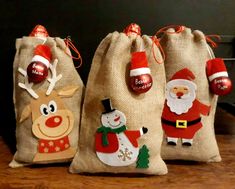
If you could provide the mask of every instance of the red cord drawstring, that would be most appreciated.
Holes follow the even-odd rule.
[[[211,45],[213,48],[217,48],[218,46],[218,44],[217,44],[221,39],[222,38],[218,35],[205,35],[206,41],[211,44]],[[211,39],[214,38],[217,40],[217,43]]]
[[[152,47],[153,56],[156,62],[160,64],[164,62],[166,57],[166,56],[162,47],[159,41],[158,36],[163,33],[170,34],[180,33],[180,32],[184,31],[185,27],[186,26],[178,25],[171,25],[164,27],[157,31],[155,35],[153,36],[152,37],[152,42],[153,40]],[[158,47],[161,53],[163,58],[162,61],[157,60],[154,50],[154,44]],[[174,28],[175,30],[174,32],[166,31],[171,28]]]
[[[179,33],[183,31],[184,31],[185,27],[186,26],[178,25],[171,25],[164,27],[157,31],[155,35],[156,36],[157,36],[162,33],[172,34]],[[173,28],[176,30],[172,32],[166,30],[171,29],[169,28]]]
[[[153,40],[152,46],[152,50],[153,56],[156,62],[159,64],[163,63],[165,60],[165,54],[163,49],[160,43],[159,42],[159,41],[156,36],[152,36],[152,42]],[[159,48],[160,52],[162,55],[162,61],[159,61],[156,56],[155,54],[154,45],[154,44]]]
[[[72,49],[77,55],[77,57],[74,57],[71,52],[71,55],[66,52],[66,50],[65,48],[65,53],[71,57],[72,59],[76,60],[80,60],[80,64],[77,66],[74,67],[77,68],[81,67],[82,63],[82,58],[79,52],[72,42],[70,37],[68,35],[68,37],[64,39],[65,45],[66,43],[66,48],[68,48]]]

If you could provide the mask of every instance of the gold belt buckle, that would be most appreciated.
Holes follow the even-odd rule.
[[[187,120],[176,120],[176,128],[187,128]]]

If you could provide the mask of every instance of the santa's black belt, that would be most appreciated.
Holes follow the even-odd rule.
[[[200,122],[201,120],[201,118],[196,119],[191,121],[183,120],[177,120],[174,122],[175,121],[170,121],[163,118],[161,118],[162,123],[167,124],[165,125],[173,126],[177,128],[186,128],[190,126],[192,126]]]

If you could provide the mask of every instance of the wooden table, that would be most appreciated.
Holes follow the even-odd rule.
[[[68,173],[68,164],[48,166],[37,166],[14,169],[8,168],[8,163],[12,160],[12,155],[7,147],[0,137],[0,189],[17,188],[34,188],[39,189],[54,188],[79,189],[77,188],[88,189],[103,189],[107,188],[116,189],[155,189],[159,188],[164,189],[185,189],[183,188],[192,189],[201,189],[205,188],[210,189],[235,189],[235,135],[217,135],[217,138],[223,160],[221,163],[212,163],[208,164],[204,163],[189,162],[181,161],[167,162],[169,173],[164,176],[141,176],[139,175],[128,177],[121,175],[80,175]]]

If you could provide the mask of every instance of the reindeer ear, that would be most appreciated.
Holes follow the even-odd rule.
[[[19,120],[20,123],[27,119],[30,115],[31,113],[31,109],[30,105],[27,105],[23,110],[20,117],[20,122]]]
[[[76,91],[76,89],[77,91],[79,87],[77,86],[69,86],[65,87],[58,91],[58,95],[64,97],[69,97],[73,96]]]

